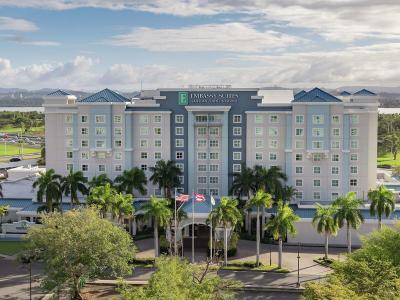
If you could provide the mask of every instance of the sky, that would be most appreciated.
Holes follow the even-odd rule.
[[[169,87],[182,87],[192,84],[230,84],[234,87],[263,87],[267,86],[304,87],[319,86],[329,88],[352,85],[363,86],[400,86],[400,0],[392,0],[197,0],[0,0],[0,87],[14,87],[30,89],[51,88],[75,89],[92,91],[108,87],[123,91]]]

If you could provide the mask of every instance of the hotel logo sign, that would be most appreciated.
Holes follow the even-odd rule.
[[[237,103],[239,98],[239,93],[223,92],[178,92],[178,105],[189,105],[189,99],[191,104],[230,104]]]
[[[178,97],[178,104],[181,105],[188,105],[188,101],[189,97],[188,96],[188,92],[179,92]]]

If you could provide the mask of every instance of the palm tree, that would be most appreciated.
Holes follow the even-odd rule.
[[[85,184],[86,184],[87,180],[81,171],[73,172],[71,169],[69,173],[67,176],[61,178],[61,188],[64,195],[68,197],[70,194],[71,198],[71,208],[75,205],[79,205],[78,193],[79,191],[82,195],[86,195],[88,193],[88,189]],[[61,201],[61,208],[62,206],[62,199]]]
[[[228,233],[228,226],[231,226],[231,233],[237,225],[241,225],[243,220],[242,219],[242,215],[238,207],[238,200],[234,199],[225,196],[221,197],[219,206],[213,208],[208,217],[209,221],[214,225],[213,227],[215,228],[215,225],[222,225],[224,228],[224,264],[227,265],[228,236],[227,231]]]
[[[115,182],[119,184],[118,189],[122,192],[133,195],[133,191],[136,190],[140,192],[143,196],[147,192],[145,186],[147,183],[147,179],[145,174],[144,171],[136,167],[129,170],[124,170],[122,174],[116,177]]]
[[[93,187],[104,186],[108,183],[112,188],[113,184],[113,181],[109,178],[108,177],[106,173],[95,176],[88,182],[89,188],[90,189],[95,188]]]
[[[371,216],[375,216],[377,213],[378,219],[378,229],[380,230],[382,227],[382,223],[381,219],[383,214],[388,218],[395,208],[395,199],[394,194],[383,185],[381,185],[376,189],[368,192],[368,198],[371,200],[370,211]]]
[[[336,209],[336,214],[335,212],[334,218],[340,228],[342,228],[346,222],[348,253],[351,253],[351,233],[350,228],[357,229],[364,221],[364,219],[359,209],[359,208],[363,203],[362,199],[357,199],[355,192],[348,192],[345,196],[339,197],[334,201],[333,205]]]
[[[259,190],[253,198],[247,202],[246,206],[250,209],[250,208],[257,207],[257,212],[256,243],[256,248],[257,252],[256,257],[256,262],[257,266],[259,266],[260,246],[260,208],[268,208],[272,206],[272,196],[268,193],[264,192],[263,190]]]
[[[2,220],[4,216],[8,214],[9,209],[9,205],[3,205],[1,206],[0,207],[0,230],[1,228]]]
[[[90,191],[87,201],[87,204],[96,206],[100,211],[102,217],[106,217],[105,216],[107,212],[111,212],[112,208],[113,199],[114,199],[117,193],[117,191],[109,184],[111,183],[106,183],[106,184],[91,188]]]
[[[153,174],[150,178],[153,184],[157,184],[161,190],[163,188],[164,195],[167,199],[171,199],[172,189],[180,186],[180,182],[179,178],[182,174],[181,169],[177,167],[174,161],[169,160],[167,161],[163,160],[159,160],[154,167],[149,167]]]
[[[172,216],[171,210],[168,206],[168,200],[163,199],[152,196],[150,200],[142,206],[144,213],[144,219],[153,219],[154,223],[154,236],[155,256],[158,257],[159,255],[158,231],[158,226],[164,227],[169,223]]]
[[[279,244],[279,252],[278,267],[281,268],[282,266],[283,239],[286,239],[288,233],[291,235],[295,235],[297,231],[294,225],[295,222],[300,220],[300,217],[296,215],[292,209],[288,204],[284,204],[281,200],[278,203],[277,213],[274,218],[273,218],[265,225],[265,229],[271,232],[275,240],[278,240]]]
[[[61,187],[60,182],[61,176],[55,173],[55,169],[51,169],[45,172],[40,172],[40,177],[32,184],[33,188],[38,188],[37,194],[37,198],[38,202],[42,203],[44,197],[46,202],[47,210],[49,212],[53,211],[53,202],[58,202],[62,195]]]
[[[114,219],[116,218],[119,224],[120,223],[123,216],[128,216],[130,220],[133,215],[134,211],[133,205],[133,198],[131,194],[125,194],[119,193],[114,195],[115,196],[111,198],[112,201],[110,207],[111,212]]]
[[[253,169],[243,164],[240,173],[233,173],[233,180],[231,189],[230,193],[236,195],[240,200],[242,196],[246,196],[248,200],[249,198],[250,200],[250,193],[256,191],[254,173]]]
[[[325,254],[324,258],[328,260],[328,243],[329,235],[336,235],[338,230],[338,226],[334,218],[335,210],[333,206],[324,207],[318,203],[316,205],[316,211],[312,221],[312,223],[317,229],[317,233],[325,235]]]
[[[292,200],[295,195],[297,190],[294,187],[290,186],[284,186],[282,190],[282,199],[284,203],[288,202],[289,204],[291,200]]]

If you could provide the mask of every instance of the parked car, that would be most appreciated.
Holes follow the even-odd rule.
[[[18,157],[14,157],[10,159],[9,162],[18,162],[22,160]]]

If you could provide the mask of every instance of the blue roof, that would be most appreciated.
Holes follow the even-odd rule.
[[[342,93],[341,91],[339,95],[342,96],[348,96],[352,94],[346,91],[342,91]]]
[[[292,102],[342,102],[341,100],[326,92],[318,88],[314,88],[301,96],[294,99]]]
[[[294,99],[297,99],[301,97],[307,93],[305,90],[303,90],[299,92],[294,95]]]
[[[46,204],[44,203],[32,202],[31,200],[31,202],[28,206],[24,207],[21,211],[32,211],[36,212],[38,208]],[[69,203],[63,203],[62,205],[62,209],[63,211],[67,211],[71,209],[71,204]],[[56,205],[54,204],[53,204],[54,206]],[[75,205],[74,207],[76,207]]]
[[[70,95],[70,94],[64,91],[59,89],[60,90],[57,90],[48,94],[48,96],[66,96]]]
[[[80,102],[88,103],[95,102],[119,102],[123,103],[131,101],[129,99],[107,88],[103,90],[87,97],[79,101]]]
[[[360,96],[376,96],[376,94],[368,90],[364,89],[363,89],[359,91],[353,94],[353,95]]]
[[[28,206],[32,203],[32,199],[27,199],[9,198],[1,198],[0,201],[0,206],[6,205],[4,206],[7,206],[8,205],[13,208],[24,208]]]

